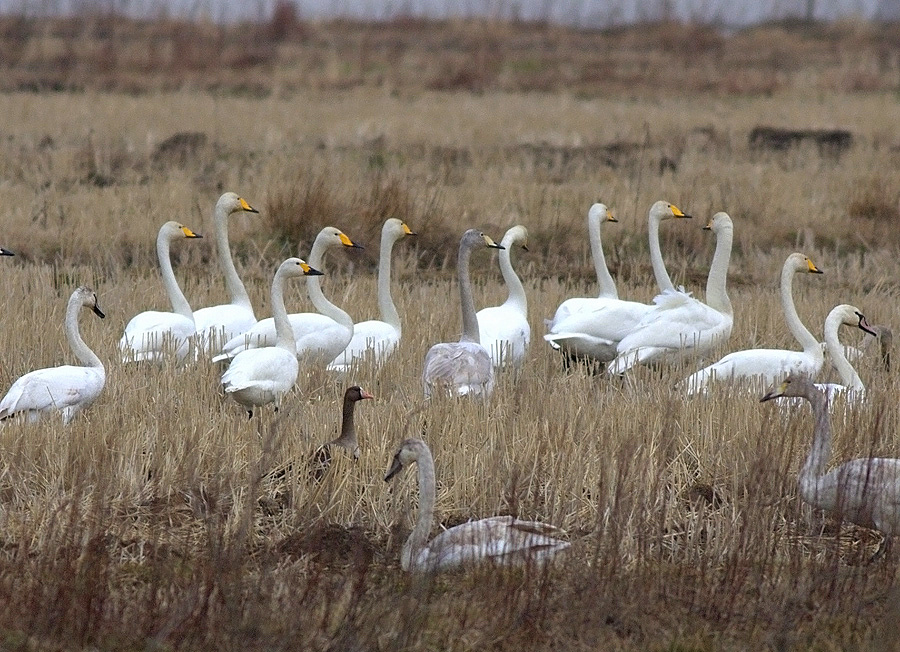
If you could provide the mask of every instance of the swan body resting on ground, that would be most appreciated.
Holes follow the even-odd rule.
[[[398,346],[402,334],[401,321],[391,295],[391,256],[393,247],[396,242],[407,235],[415,235],[404,222],[396,218],[390,218],[383,225],[380,245],[378,279],[378,303],[381,320],[369,320],[354,324],[352,339],[346,347],[328,366],[328,370],[345,372],[350,371],[353,365],[369,354],[373,355],[375,363],[380,366]]]
[[[616,357],[618,342],[634,329],[640,321],[654,306],[646,304],[619,299],[615,284],[607,268],[601,242],[601,221],[604,215],[607,222],[618,222],[603,204],[597,203],[592,206],[588,215],[588,221],[592,252],[599,284],[601,288],[598,298],[577,298],[569,299],[559,306],[544,338],[553,348],[562,350],[570,356],[593,359],[606,364]],[[652,265],[657,283],[661,292],[675,290],[662,259],[659,241],[659,226],[661,221],[676,218],[691,218],[677,207],[665,201],[658,201],[649,209],[648,230]]]
[[[404,571],[425,572],[446,570],[464,565],[488,562],[499,565],[533,564],[546,562],[559,552],[569,547],[569,543],[559,538],[566,534],[554,526],[535,521],[522,521],[510,516],[500,516],[464,523],[444,531],[430,541],[428,539],[432,525],[435,501],[435,475],[433,458],[428,446],[420,439],[407,439],[401,443],[385,476],[385,481],[389,481],[404,468],[414,463],[418,464],[419,508],[415,527],[402,548],[401,567]]]
[[[526,252],[528,233],[526,227],[518,225],[508,229],[501,242],[502,249],[499,254],[499,263],[503,277],[508,289],[508,298],[502,305],[485,308],[476,313],[479,329],[480,344],[490,353],[493,366],[497,369],[507,367],[520,368],[530,343],[530,327],[527,316],[527,299],[524,288],[511,263],[510,250],[515,245],[520,245]]]
[[[355,426],[354,415],[357,402],[368,399],[374,399],[374,396],[358,386],[350,386],[344,394],[340,436],[320,446],[315,452],[310,462],[310,476],[315,481],[320,481],[331,465],[333,447],[339,447],[343,448],[356,460],[360,457],[360,451]]]
[[[235,357],[220,379],[225,393],[247,409],[251,418],[255,407],[275,402],[277,409],[283,395],[293,387],[299,372],[295,343],[288,319],[283,296],[284,281],[289,278],[318,276],[322,274],[299,258],[289,258],[280,265],[273,279],[271,290],[271,300],[277,337],[274,345],[243,351]]]
[[[225,278],[226,287],[230,298],[230,303],[198,309],[193,314],[200,346],[204,351],[225,342],[250,328],[257,321],[247,291],[238,274],[231,255],[228,233],[228,219],[233,214],[241,212],[259,213],[234,192],[225,192],[218,200],[215,207],[214,218],[217,252],[220,266]]]
[[[352,318],[345,312],[330,302],[324,295],[318,278],[314,277],[307,281],[307,294],[318,313],[292,313],[287,316],[294,335],[297,358],[303,358],[307,365],[324,366],[334,359],[351,341],[354,330]],[[276,329],[272,317],[258,322],[246,332],[227,342],[222,353],[214,357],[212,361],[222,361],[233,358],[243,350],[272,346],[276,339]],[[309,256],[309,264],[316,269],[322,269],[324,253],[329,247],[342,247],[363,248],[335,227],[324,227],[317,236]]]
[[[425,355],[423,374],[424,395],[429,399],[435,392],[453,396],[489,396],[493,389],[494,373],[490,354],[480,343],[479,327],[475,310],[469,273],[469,263],[472,251],[477,247],[504,248],[476,229],[470,229],[463,234],[459,245],[457,269],[463,330],[459,342],[434,344]]]
[[[789,330],[802,347],[802,351],[774,349],[755,349],[733,352],[693,374],[679,383],[679,388],[690,395],[703,392],[711,382],[720,381],[728,382],[744,379],[756,379],[766,387],[787,374],[793,372],[815,377],[820,371],[825,360],[820,343],[801,322],[794,303],[792,289],[794,276],[798,272],[818,274],[822,273],[807,256],[800,253],[791,253],[783,265],[780,280],[781,306]]]
[[[800,397],[810,402],[814,417],[813,442],[808,456],[799,474],[798,482],[801,499],[814,507],[828,512],[842,520],[880,531],[886,536],[876,556],[880,556],[890,548],[892,535],[900,533],[900,459],[886,458],[857,458],[826,472],[831,456],[832,433],[826,395],[804,376],[793,374],[762,396],[762,402],[781,397]]]
[[[730,337],[733,324],[733,311],[726,289],[727,275],[733,237],[733,223],[726,212],[718,212],[704,228],[716,234],[716,247],[707,282],[706,304],[678,290],[667,290],[654,299],[655,306],[641,320],[632,332],[620,341],[617,347],[617,356],[607,369],[609,374],[622,374],[634,365],[660,361],[664,362],[702,355]]]
[[[83,366],[66,365],[29,372],[16,380],[0,403],[0,420],[24,414],[28,422],[35,422],[48,412],[61,411],[64,425],[70,423],[77,413],[91,404],[99,396],[105,384],[105,370],[101,361],[81,338],[78,325],[78,313],[82,307],[89,307],[100,319],[105,317],[98,304],[97,295],[92,289],[82,286],[74,291],[68,301],[65,319],[65,332],[72,352]]]
[[[165,288],[173,312],[153,311],[145,311],[134,316],[128,323],[119,344],[123,362],[136,361],[158,361],[163,359],[167,351],[174,352],[179,363],[184,359],[190,348],[191,339],[196,332],[193,313],[188,302],[179,286],[172,267],[170,255],[170,244],[176,240],[187,238],[200,238],[202,237],[176,221],[169,221],[162,225],[158,233],[156,245],[158,259]]]

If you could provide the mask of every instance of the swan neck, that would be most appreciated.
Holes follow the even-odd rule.
[[[285,278],[282,274],[276,273],[272,283],[271,292],[271,298],[273,318],[276,334],[276,346],[296,355],[296,343],[291,325],[289,320],[284,301],[283,291]]]
[[[78,319],[82,304],[79,296],[72,296],[67,305],[65,320],[65,330],[68,342],[73,353],[80,363],[85,366],[103,369],[103,364],[96,354],[88,347],[81,337],[80,332]]]
[[[416,524],[404,545],[401,556],[401,565],[404,570],[409,570],[417,565],[422,551],[427,547],[428,539],[432,525],[435,500],[435,475],[433,459],[429,450],[424,449],[417,460],[419,489],[419,506]]]
[[[821,347],[818,341],[802,323],[796,309],[792,291],[793,281],[796,271],[792,264],[786,264],[782,270],[781,285],[781,296],[782,306],[786,321],[790,331],[803,348],[804,352],[822,355]]]
[[[618,299],[617,289],[614,280],[611,275],[606,264],[604,252],[602,246],[600,218],[596,218],[589,214],[589,234],[592,257],[599,286],[599,298],[603,298]],[[656,268],[654,265],[654,273],[656,273]],[[663,272],[665,275],[665,270],[663,267]]]
[[[157,240],[157,254],[165,289],[171,305],[173,312],[188,318],[193,322],[194,318],[191,308],[176,279],[171,262],[170,251],[171,240],[166,234],[161,232]]]
[[[812,447],[799,476],[801,490],[806,494],[805,498],[815,504],[816,490],[818,482],[824,473],[831,456],[831,449],[832,435],[827,403],[827,399],[822,392],[815,391],[808,397],[812,407],[814,418],[814,434]]]
[[[227,290],[232,304],[241,306],[252,310],[248,293],[238,274],[233,261],[229,243],[228,226],[229,214],[224,207],[216,205],[214,221],[218,256],[220,267],[224,275]]]
[[[673,284],[666,269],[662,256],[659,237],[659,230],[660,222],[651,215],[649,222],[649,244],[652,267],[656,282],[661,292],[675,289]]]
[[[726,225],[717,232],[716,246],[707,281],[706,294],[706,301],[708,305],[720,313],[728,315],[733,315],[732,305],[727,292],[727,277],[733,241],[733,227]]]
[[[499,263],[502,276],[508,288],[508,296],[504,305],[514,307],[524,315],[527,315],[527,299],[523,284],[513,268],[511,261],[511,250],[514,245],[512,238],[505,238],[502,242],[505,249],[499,251]]]
[[[328,317],[345,327],[352,328],[353,324],[352,318],[344,311],[327,299],[321,289],[321,276],[307,277],[307,292],[311,302],[319,313]],[[309,265],[316,269],[321,270],[325,250],[328,246],[324,240],[317,238],[313,245],[308,261]]]
[[[468,246],[461,244],[458,255],[458,281],[460,294],[463,330],[460,341],[480,342],[480,332],[473,297],[469,271],[469,265],[472,249]]]
[[[861,379],[856,371],[846,357],[844,353],[844,349],[839,339],[838,332],[841,322],[839,318],[834,320],[830,318],[826,320],[825,329],[825,344],[833,365],[839,375],[842,384],[850,390],[859,391],[864,391],[865,387]]]
[[[392,249],[398,237],[390,232],[384,231],[381,238],[378,275],[378,302],[381,319],[399,332],[401,328],[400,318],[391,295],[391,283]]]

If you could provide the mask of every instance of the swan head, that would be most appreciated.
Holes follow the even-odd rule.
[[[649,221],[658,223],[664,220],[673,219],[680,219],[685,218],[689,219],[693,216],[685,213],[675,205],[663,200],[659,200],[652,205],[649,214]]]
[[[705,230],[710,230],[716,233],[727,228],[733,228],[733,222],[729,215],[725,212],[720,211],[715,214],[703,228]]]
[[[773,386],[761,397],[760,402],[764,402],[781,397],[795,397],[806,398],[812,401],[816,394],[824,398],[824,394],[815,385],[810,378],[801,374],[792,373],[779,383]]]
[[[300,258],[293,257],[285,260],[279,267],[275,275],[291,278],[309,276],[323,276],[322,272],[312,267]]]
[[[528,237],[528,232],[526,227],[522,225],[516,225],[507,230],[502,240],[502,247],[509,250],[513,245],[518,244],[526,251],[528,251],[527,243]]]
[[[589,208],[588,218],[589,222],[596,222],[598,225],[604,222],[619,222],[608,207],[604,204],[600,202],[596,202]]]
[[[355,243],[345,234],[340,230],[334,227],[325,227],[319,233],[314,244],[318,243],[330,247],[346,246],[347,247],[363,249],[362,245]]]
[[[786,268],[791,268],[797,272],[803,272],[819,274],[823,273],[813,262],[809,257],[799,252],[794,252],[787,259],[785,265]]]
[[[259,211],[251,206],[248,202],[234,192],[226,192],[219,197],[216,206],[216,212],[228,215],[239,212],[243,212],[258,213]]]
[[[825,331],[828,332],[832,328],[837,331],[837,326],[844,325],[857,327],[864,332],[878,338],[878,332],[869,325],[864,315],[856,307],[846,304],[841,304],[832,309],[826,319]]]
[[[105,314],[100,309],[96,292],[92,289],[86,286],[79,286],[73,293],[69,301],[78,303],[84,307],[89,307],[99,318],[105,318]]]
[[[405,468],[418,461],[419,458],[427,448],[426,444],[421,440],[412,438],[403,440],[396,451],[391,464],[384,478],[385,482],[389,481]]]
[[[11,251],[2,247],[0,247],[0,256],[14,256],[15,254]]]
[[[382,229],[382,233],[391,235],[397,239],[399,239],[407,235],[418,235],[411,230],[405,222],[397,218],[390,218],[385,221]]]
[[[160,228],[160,235],[167,237],[170,241],[182,238],[202,238],[202,235],[192,231],[191,229],[175,221],[168,221]]]
[[[473,249],[479,246],[485,246],[490,248],[505,249],[503,245],[495,243],[490,237],[476,229],[468,229],[463,235],[461,242],[461,248],[466,248]]]

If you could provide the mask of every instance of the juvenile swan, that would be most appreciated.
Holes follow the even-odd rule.
[[[435,391],[453,396],[471,395],[476,396],[489,396],[493,388],[494,374],[490,354],[480,343],[480,335],[469,275],[469,262],[472,251],[477,247],[485,246],[490,248],[503,249],[502,245],[497,244],[489,237],[475,229],[470,229],[463,234],[458,251],[458,278],[463,329],[459,342],[434,344],[424,358],[423,381],[425,398],[430,398]]]
[[[399,344],[402,335],[401,320],[393,301],[390,288],[392,251],[395,242],[408,235],[416,235],[405,223],[396,218],[390,218],[383,224],[380,247],[377,289],[378,303],[381,320],[369,320],[354,324],[352,337],[346,347],[328,366],[328,370],[345,372],[350,371],[352,365],[371,353],[376,364],[380,366],[393,352]]]
[[[420,439],[407,439],[401,443],[385,476],[385,481],[389,481],[403,469],[413,463],[418,463],[419,509],[415,527],[402,548],[401,567],[404,571],[428,572],[445,570],[469,564],[488,562],[500,565],[539,563],[547,561],[557,553],[569,547],[569,542],[560,539],[565,533],[554,526],[532,521],[521,521],[511,516],[498,516],[465,523],[444,531],[429,542],[429,536],[432,525],[435,500],[435,473],[432,455],[427,445]]]
[[[89,406],[100,394],[105,384],[105,370],[101,361],[84,342],[80,335],[78,325],[78,312],[83,307],[88,307],[100,318],[106,317],[99,307],[96,294],[92,289],[82,286],[75,290],[68,301],[65,319],[65,331],[72,352],[83,366],[66,365],[29,372],[15,381],[0,403],[0,421],[21,414],[26,416],[28,422],[38,421],[46,412],[61,411],[64,424],[68,424],[79,411]]]
[[[840,519],[882,532],[886,536],[875,557],[889,550],[892,536],[900,531],[900,459],[886,458],[860,458],[846,462],[826,473],[826,469],[831,457],[832,435],[826,396],[807,377],[792,374],[780,384],[771,388],[760,400],[764,402],[779,397],[800,397],[810,402],[814,417],[813,443],[809,454],[800,472],[798,482],[801,498],[814,507],[828,512]]]
[[[236,270],[230,250],[228,232],[228,219],[233,214],[241,212],[258,213],[256,209],[251,206],[234,192],[226,192],[220,196],[215,207],[214,220],[218,258],[230,299],[230,303],[198,309],[193,314],[197,333],[202,349],[208,349],[215,344],[225,342],[248,329],[257,321],[247,292]]]
[[[508,230],[501,241],[502,249],[499,254],[499,263],[503,277],[508,289],[508,298],[502,305],[481,309],[476,315],[478,322],[481,344],[490,354],[493,366],[497,369],[508,367],[519,369],[526,355],[530,342],[530,329],[527,312],[527,299],[523,285],[512,266],[510,254],[511,249],[515,244],[527,251],[528,230],[523,225],[516,225]]]
[[[276,332],[276,340],[274,346],[251,349],[242,352],[235,357],[221,379],[225,393],[247,409],[251,418],[255,407],[275,402],[277,408],[283,395],[293,387],[298,375],[299,367],[296,355],[296,345],[287,315],[283,297],[284,281],[289,278],[317,276],[322,274],[299,258],[288,258],[279,267],[273,279],[271,290],[271,300]]]
[[[176,240],[187,238],[200,238],[202,237],[176,221],[169,221],[162,225],[158,233],[156,248],[164,285],[173,312],[147,311],[135,315],[128,323],[119,344],[123,362],[136,361],[161,361],[167,351],[174,351],[178,361],[182,361],[190,349],[190,340],[196,332],[193,313],[177,281],[172,267],[170,255],[170,244]]]

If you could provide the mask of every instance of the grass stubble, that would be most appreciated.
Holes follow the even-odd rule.
[[[718,388],[707,400],[683,400],[671,388],[689,369],[639,370],[623,381],[570,370],[542,342],[543,322],[563,298],[596,292],[584,225],[588,205],[600,197],[622,221],[603,228],[606,253],[622,297],[648,301],[654,295],[646,246],[646,209],[657,198],[667,198],[696,216],[692,222],[662,226],[663,252],[672,275],[700,297],[714,242],[700,228],[715,210],[726,209],[735,220],[735,248],[728,281],[737,321],[727,350],[757,346],[793,347],[777,302],[777,278],[785,255],[799,248],[826,272],[794,281],[799,314],[815,333],[836,303],[853,302],[874,323],[893,324],[898,265],[896,101],[890,92],[841,82],[824,93],[787,84],[701,93],[702,83],[662,100],[650,84],[626,98],[569,93],[554,86],[522,94],[503,80],[457,74],[452,88],[419,88],[403,77],[393,93],[364,80],[348,86],[303,82],[289,93],[260,96],[152,87],[126,96],[119,87],[36,94],[11,89],[0,97],[7,135],[0,143],[5,205],[3,244],[20,255],[4,262],[0,317],[0,386],[33,368],[71,362],[60,326],[66,298],[75,284],[93,285],[108,319],[81,318],[84,337],[107,364],[107,389],[94,406],[64,430],[56,420],[0,428],[0,647],[7,649],[523,649],[693,650],[891,648],[897,600],[896,563],[863,564],[880,540],[872,532],[827,520],[800,504],[794,480],[812,438],[808,409],[787,413],[741,393]],[[231,220],[232,247],[260,318],[268,314],[268,286],[275,266],[288,255],[307,253],[318,229],[333,224],[369,247],[363,252],[331,252],[325,263],[324,291],[359,320],[375,315],[374,268],[380,224],[388,216],[400,216],[420,235],[395,247],[394,296],[405,324],[402,347],[380,371],[365,365],[345,381],[315,369],[303,374],[278,417],[265,409],[252,422],[221,394],[215,365],[150,368],[121,365],[114,347],[128,318],[143,309],[166,307],[152,244],[160,222],[176,218],[208,237],[173,248],[176,273],[195,309],[225,300],[212,240],[212,204],[223,189],[237,190],[263,213]],[[503,376],[488,402],[421,401],[421,358],[432,343],[454,338],[460,328],[453,271],[459,234],[478,225],[496,239],[514,222],[530,228],[530,253],[513,253],[529,295],[533,342],[521,376]],[[435,577],[403,576],[397,562],[416,501],[413,472],[387,486],[381,479],[397,441],[421,434],[434,451],[438,480],[437,515],[444,526],[503,512],[551,522],[569,531],[574,546],[560,563],[542,570],[477,569]],[[835,458],[898,454],[897,381],[869,360],[860,369],[872,397],[860,410],[835,414]],[[264,473],[291,460],[301,470],[312,451],[337,431],[343,388],[352,381],[377,396],[356,411],[363,456],[356,463],[339,456],[325,483],[311,486],[302,471],[274,484]],[[841,126],[855,134],[853,147],[839,156],[803,146],[783,152],[754,151],[746,136],[762,117],[789,126]],[[493,255],[479,254],[472,263],[479,307],[505,297]],[[195,133],[172,158],[160,143],[175,133]],[[289,310],[310,310],[299,283],[288,292]],[[486,28],[485,53],[499,47]],[[836,68],[827,66],[820,79],[833,83]],[[699,64],[685,75],[714,74]]]

